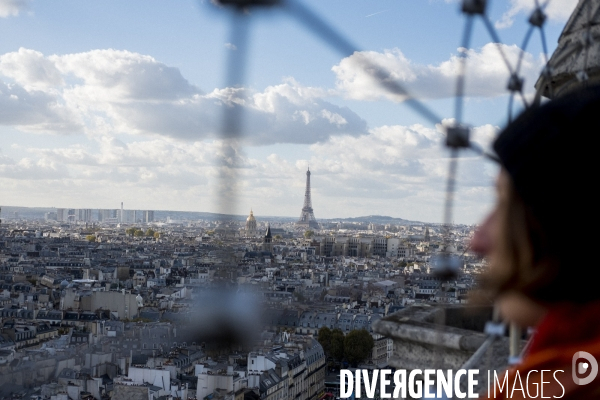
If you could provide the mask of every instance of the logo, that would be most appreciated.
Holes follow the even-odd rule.
[[[598,363],[596,359],[589,353],[583,351],[579,351],[573,355],[572,362],[572,377],[575,384],[580,385],[585,385],[591,383],[595,379],[598,374]],[[582,377],[586,375],[588,373],[587,377]]]

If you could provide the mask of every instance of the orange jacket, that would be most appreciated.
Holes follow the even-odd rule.
[[[507,370],[507,378],[505,383],[505,373],[498,374],[500,385],[504,386],[503,390],[492,380],[489,391],[481,395],[497,399],[509,398],[513,399],[548,398],[575,399],[600,399],[600,376],[593,379],[588,385],[578,385],[572,377],[585,378],[593,374],[591,362],[579,357],[573,360],[575,354],[581,351],[587,352],[600,364],[600,302],[582,305],[564,304],[553,307],[537,328],[530,346],[521,363]],[[588,368],[584,373],[573,375],[573,368],[578,369],[581,362],[587,363]]]

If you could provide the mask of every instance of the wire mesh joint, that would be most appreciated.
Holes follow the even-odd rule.
[[[539,28],[542,27],[545,22],[547,17],[546,16],[542,9],[538,7],[532,13],[528,21],[530,24],[534,26]]]
[[[216,0],[217,3],[224,6],[233,7],[241,9],[250,7],[263,6],[274,6],[280,4],[281,0]]]
[[[521,363],[522,361],[522,357],[518,356],[511,356],[509,357],[508,358],[508,362],[509,366],[517,365]]]
[[[431,262],[434,274],[444,280],[448,280],[456,278],[460,273],[462,265],[462,260],[460,257],[446,253],[443,253],[436,256],[432,257]]]
[[[523,87],[524,79],[513,73],[509,79],[507,86],[507,89],[512,92],[521,92]]]
[[[503,323],[499,322],[487,321],[484,328],[484,333],[488,335],[493,336],[499,337],[504,335],[506,329],[506,325]]]
[[[589,78],[588,73],[587,75],[586,71],[581,70],[576,73],[576,77],[579,82],[584,82],[588,80]]]
[[[473,15],[477,14],[482,15],[485,13],[487,2],[487,0],[463,0],[462,5],[462,12],[466,14]]]
[[[447,127],[446,132],[446,146],[453,148],[465,148],[469,147],[470,143],[469,139],[470,137],[470,130],[468,127],[460,125],[454,125],[456,126]]]

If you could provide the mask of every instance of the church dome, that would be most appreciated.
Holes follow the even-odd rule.
[[[246,231],[249,233],[255,233],[257,229],[257,222],[253,214],[253,212],[251,209],[250,214],[247,218],[246,223]]]

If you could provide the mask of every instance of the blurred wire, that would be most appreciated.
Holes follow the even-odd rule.
[[[231,287],[223,286],[202,290],[194,301],[192,316],[180,335],[190,342],[204,343],[218,349],[229,349],[238,346],[251,346],[259,335],[263,326],[267,323],[266,316],[263,312],[262,294],[256,291],[249,291],[243,292]]]
[[[458,125],[462,124],[463,106],[463,101],[465,80],[466,58],[472,32],[473,22],[473,15],[467,15],[461,43],[461,51],[459,55],[459,70],[456,82],[455,105],[454,117]]]
[[[340,53],[343,57],[347,57],[359,51],[357,47],[341,35],[314,12],[297,0],[288,0],[284,2],[284,8],[294,18]],[[411,96],[405,88],[396,80],[392,80],[390,72],[372,62],[364,58],[360,61],[362,69],[373,77],[377,84],[384,88],[390,93],[403,97],[403,103],[415,111],[430,122],[436,124],[441,121],[441,117],[434,112],[417,99]]]
[[[239,186],[240,150],[240,142],[243,132],[243,106],[236,103],[236,99],[239,94],[243,96],[247,49],[249,40],[249,17],[244,8],[236,7],[231,10],[231,29],[229,42],[231,45],[228,51],[227,74],[225,88],[230,91],[237,91],[241,93],[231,93],[229,102],[225,103],[223,107],[223,116],[221,132],[220,148],[217,156],[219,161],[218,174],[218,209],[220,214],[227,215],[236,215]]]

